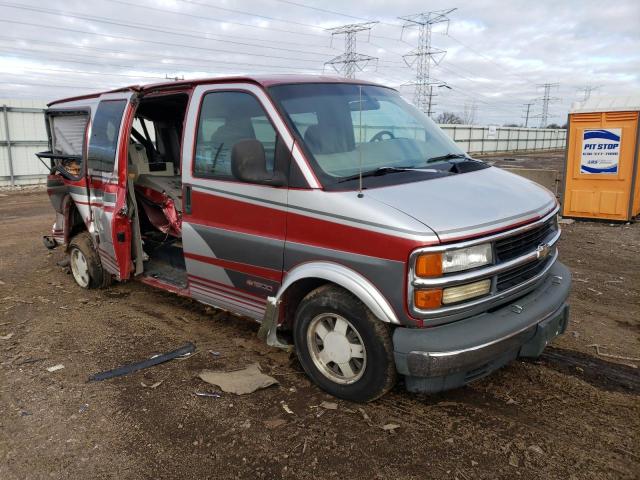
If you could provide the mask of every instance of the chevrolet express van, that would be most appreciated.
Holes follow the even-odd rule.
[[[518,357],[537,357],[552,339],[566,330],[570,271],[557,260],[558,202],[550,192],[529,181],[469,157],[427,117],[389,88],[367,82],[325,77],[271,76],[220,78],[136,86],[52,102],[46,112],[50,149],[38,155],[49,163],[48,192],[57,216],[50,235],[43,240],[49,248],[61,245],[68,251],[73,278],[81,288],[97,288],[134,279],[261,322],[259,335],[273,347],[293,344],[305,372],[323,389],[340,398],[364,402],[385,394],[401,375],[409,392],[436,392],[459,387],[488,374]]]

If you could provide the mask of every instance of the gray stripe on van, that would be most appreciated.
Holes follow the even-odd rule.
[[[198,233],[218,259],[233,261],[280,271],[282,268],[284,241],[267,237],[259,236],[202,225],[191,224],[194,230]]]
[[[361,274],[374,284],[387,300],[400,319],[404,316],[404,299],[405,285],[407,281],[404,262],[374,257],[292,242],[286,242],[284,270],[288,271],[300,264],[312,261],[327,261],[339,263]]]

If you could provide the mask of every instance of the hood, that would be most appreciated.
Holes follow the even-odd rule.
[[[550,191],[527,179],[494,167],[490,167],[482,170],[435,179],[368,190],[365,195],[390,206],[412,217],[432,229],[443,242],[478,236],[534,220],[543,216],[554,208],[557,203],[555,197]]]

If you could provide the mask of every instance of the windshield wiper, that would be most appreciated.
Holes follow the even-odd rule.
[[[341,183],[353,180],[359,179],[361,175],[364,179],[364,177],[380,176],[390,173],[410,171],[416,170],[414,168],[400,167],[391,167],[388,166],[384,167],[380,167],[376,169],[364,172],[360,174],[356,174],[345,177],[338,181],[337,183]]]
[[[454,153],[447,153],[449,154],[438,156],[432,157],[427,160],[426,163],[431,163],[444,160],[448,160],[455,159],[459,158],[470,159],[466,154]]]

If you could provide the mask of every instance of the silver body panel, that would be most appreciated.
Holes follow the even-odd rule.
[[[523,222],[532,221],[548,213],[556,204],[556,200],[552,193],[533,182],[495,167],[491,167],[482,170],[424,181],[373,189],[364,194],[395,208],[399,211],[416,219],[434,231],[442,242],[454,241],[475,236],[479,236]]]

